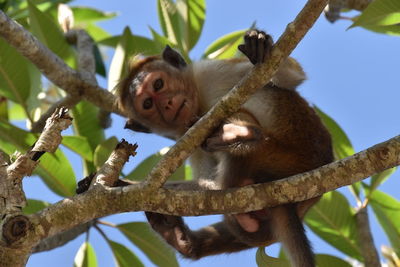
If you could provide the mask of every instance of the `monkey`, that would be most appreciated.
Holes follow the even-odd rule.
[[[250,97],[236,113],[223,121],[193,154],[190,159],[195,182],[190,184],[172,185],[177,188],[208,189],[223,189],[273,181],[311,170],[333,161],[331,137],[316,113],[295,89],[305,80],[305,73],[297,61],[290,57],[281,64],[271,80]],[[271,36],[260,30],[251,30],[244,35],[244,43],[237,48],[248,58],[238,58],[227,60],[202,60],[188,65],[178,52],[167,46],[160,56],[151,56],[133,62],[127,76],[121,80],[117,88],[118,102],[120,106],[129,116],[125,127],[138,132],[154,133],[174,139],[178,139],[203,115],[245,76],[253,66],[263,62],[270,52],[273,45]],[[181,217],[147,212],[146,216],[153,229],[157,232],[173,247],[185,257],[197,259],[205,256],[238,251],[254,247],[266,246],[277,241],[281,242],[293,266],[311,267],[315,266],[313,253],[302,223],[302,219],[306,213],[321,197],[317,197],[302,202],[292,203],[245,213],[233,214],[225,214],[223,221],[195,231],[190,230]]]

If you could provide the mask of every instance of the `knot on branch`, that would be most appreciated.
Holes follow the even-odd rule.
[[[135,156],[138,145],[133,143],[133,145],[122,139],[118,144],[105,163],[97,173],[95,181],[96,184],[101,184],[106,186],[113,187],[118,181],[120,173],[124,165],[129,159],[130,156]]]
[[[37,162],[29,155],[22,155],[17,158],[15,162],[8,166],[7,170],[9,178],[9,180],[18,181],[19,182],[21,181],[23,176],[30,176],[35,167],[37,166],[38,162]],[[17,183],[16,181],[12,184],[16,185]]]
[[[132,145],[123,139],[116,145],[114,150],[107,160],[97,173],[93,173],[86,177],[82,180],[78,182],[78,186],[76,190],[76,194],[81,194],[89,190],[89,189],[92,184],[100,184],[104,186],[114,187],[117,186],[123,186],[128,184],[118,179],[119,175],[124,165],[129,159],[130,156],[134,156],[137,154],[136,150],[138,146],[136,143]]]
[[[8,245],[12,245],[26,236],[27,232],[31,225],[31,223],[27,217],[22,215],[17,215],[6,220],[3,226],[2,232],[3,238],[6,242]]]
[[[60,143],[62,138],[60,132],[66,129],[71,125],[72,121],[72,117],[69,116],[67,108],[59,108],[47,119],[45,128],[38,141],[35,145],[32,151],[39,152],[55,152],[55,151]]]
[[[400,143],[396,143],[392,145],[394,146],[385,146],[377,145],[374,147],[376,151],[371,151],[371,152],[368,156],[370,160],[373,167],[374,168],[378,170],[382,169],[387,168],[386,163],[388,161],[393,161],[397,162],[398,165],[400,161],[400,152],[396,149],[396,145],[398,147]]]
[[[117,144],[116,149],[121,149],[125,151],[128,153],[128,157],[131,156],[135,156],[137,154],[136,150],[138,147],[137,143],[133,144],[131,144],[124,139],[123,139]]]

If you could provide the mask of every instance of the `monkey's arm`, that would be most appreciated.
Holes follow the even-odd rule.
[[[262,31],[255,30],[251,30],[246,33],[244,37],[245,43],[237,47],[243,54],[247,56],[251,63],[255,65],[259,63],[263,63],[266,57],[270,52],[273,45],[273,41],[271,36]],[[306,79],[306,75],[301,66],[295,59],[290,57],[283,61],[274,75],[271,79],[272,85],[282,88],[291,89],[295,89],[299,85]]]

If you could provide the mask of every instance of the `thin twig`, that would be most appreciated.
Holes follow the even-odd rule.
[[[365,267],[377,267],[381,266],[379,256],[375,246],[370,226],[368,212],[367,207],[362,207],[357,210],[355,217],[356,219],[358,237],[360,246],[361,246],[361,250],[360,250],[362,254],[364,259],[364,263]]]

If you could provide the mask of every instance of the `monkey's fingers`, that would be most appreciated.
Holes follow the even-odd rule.
[[[239,50],[248,57],[252,64],[263,63],[266,55],[269,53],[271,48],[273,44],[271,37],[263,31],[255,30],[251,30],[246,33],[244,37],[245,44],[237,46]]]

